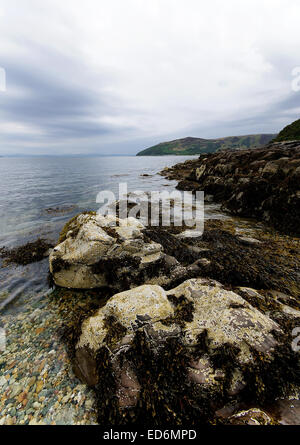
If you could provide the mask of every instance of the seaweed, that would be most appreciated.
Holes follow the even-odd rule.
[[[138,271],[141,259],[137,257],[133,257],[126,254],[122,254],[117,258],[103,258],[96,263],[91,267],[92,273],[96,274],[104,274],[106,279],[107,283],[111,283],[112,287],[118,288],[123,290],[130,288],[130,284],[133,278],[128,272],[128,268],[134,274],[137,269]]]
[[[207,394],[195,385],[188,382],[186,364],[189,358],[186,350],[177,339],[168,339],[165,344],[158,352],[154,352],[144,331],[140,330],[136,332],[132,345],[124,354],[123,358],[132,364],[141,388],[137,406],[126,410],[120,408],[115,397],[116,385],[112,377],[112,369],[108,355],[104,350],[100,350],[99,373],[102,377],[102,382],[95,388],[99,416],[98,421],[101,426],[109,423],[113,425],[136,424],[151,425],[174,424],[178,425],[206,423],[212,416],[212,407]],[[103,363],[103,354],[107,360]]]
[[[166,319],[161,322],[165,325],[170,325],[174,323],[178,325],[183,328],[186,322],[193,322],[194,316],[195,306],[193,302],[188,300],[184,295],[177,297],[173,295],[168,295],[167,297],[172,304],[175,307],[174,316]]]
[[[70,263],[69,263],[61,258],[56,258],[55,256],[52,261],[52,273],[54,274],[58,273],[62,270],[69,270],[71,266]]]
[[[111,289],[106,288],[90,290],[68,290],[57,287],[50,296],[51,303],[55,306],[59,316],[64,320],[64,324],[62,328],[60,328],[58,334],[62,341],[66,344],[67,350],[71,360],[74,360],[75,356],[75,349],[80,337],[82,333],[82,325],[85,320],[92,316],[98,311],[100,307],[104,306],[107,301],[112,295]]]
[[[29,265],[27,264],[38,262],[44,259],[48,250],[54,246],[47,241],[43,239],[37,239],[36,241],[28,243],[22,246],[16,247],[12,249],[2,248],[0,250],[0,257],[4,258],[9,263],[14,263],[20,265]]]
[[[126,332],[126,328],[120,324],[116,318],[112,316],[110,316],[104,319],[104,327],[107,331],[107,334],[104,340],[104,343],[109,347],[111,347],[115,345],[125,336]]]

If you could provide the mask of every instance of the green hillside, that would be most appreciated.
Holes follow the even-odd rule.
[[[300,119],[299,119],[284,128],[278,135],[275,139],[274,141],[277,142],[287,141],[294,140],[300,140]]]
[[[142,151],[137,154],[137,156],[151,156],[174,155],[195,155],[203,153],[212,153],[224,149],[243,149],[260,147],[271,141],[277,135],[271,134],[259,134],[257,135],[252,135],[229,137],[214,139],[205,139],[189,137],[159,144]]]

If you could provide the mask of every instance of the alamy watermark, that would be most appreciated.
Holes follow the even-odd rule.
[[[6,73],[5,69],[0,67],[0,92],[5,92],[6,90]]]
[[[138,191],[128,193],[128,186],[126,182],[119,184],[119,196],[117,197],[113,192],[108,190],[102,191],[97,195],[96,202],[102,204],[97,213],[103,216],[109,215],[116,219],[112,221],[111,225],[118,225],[118,219],[135,218],[139,219],[145,226],[154,226],[171,227],[169,226],[181,227],[195,231],[199,235],[203,234],[204,226],[204,192],[181,192],[176,190],[171,192],[165,191],[150,191],[152,192]]]
[[[293,76],[292,85],[292,90],[295,92],[299,92],[300,90],[300,66],[296,67],[292,70],[292,78]]]
[[[0,328],[0,352],[4,352],[6,348],[6,331],[2,328]]]
[[[300,350],[300,327],[296,327],[292,332],[292,336],[295,337],[292,343],[292,350],[295,352],[299,352]]]

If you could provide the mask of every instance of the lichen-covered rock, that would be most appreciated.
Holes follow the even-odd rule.
[[[88,289],[109,286],[117,290],[121,290],[135,286],[153,278],[164,271],[163,267],[157,268],[157,264],[165,259],[160,244],[153,242],[145,242],[143,235],[144,226],[134,218],[121,219],[112,217],[93,214],[81,214],[69,222],[63,231],[60,244],[55,247],[50,257],[50,270],[55,284],[62,287],[78,289]]]
[[[163,320],[174,316],[174,309],[167,297],[166,293],[161,287],[153,285],[145,285],[134,289],[120,293],[112,297],[103,308],[100,309],[95,315],[84,321],[82,328],[82,333],[76,348],[76,372],[91,386],[95,385],[98,381],[96,374],[96,355],[99,350],[104,347],[108,347],[111,352],[116,355],[119,349],[125,347],[130,344],[133,340],[135,332],[143,326],[147,327],[148,334],[158,341],[163,337],[178,333],[175,325],[170,327],[162,324]]]
[[[104,322],[110,318],[115,320],[122,327],[125,334],[122,338],[117,338],[124,341],[125,337],[130,335],[144,323],[151,320],[151,324],[154,325],[163,320],[174,315],[174,310],[168,298],[166,293],[160,286],[150,285],[145,285],[134,289],[117,294],[108,301],[104,308],[101,308],[95,315],[84,322],[82,329],[82,335],[77,347],[87,347],[92,350],[97,350],[105,344],[110,326]]]
[[[235,293],[224,289],[219,283],[198,279],[194,279],[186,282],[169,292],[178,297],[183,295],[186,299],[193,302],[194,308],[193,320],[185,324],[183,331],[184,338],[184,342],[190,345],[196,345],[199,336],[204,330],[207,334],[207,340],[210,351],[220,347],[226,344],[234,347],[238,347],[240,351],[236,358],[241,363],[246,363],[252,360],[251,349],[264,353],[269,353],[277,344],[271,332],[280,331],[278,325],[273,321],[254,308],[241,297]]]
[[[225,289],[218,282],[204,279],[192,279],[167,292],[160,286],[146,285],[115,295],[91,317],[84,320],[74,353],[74,371],[81,380],[95,388],[98,401],[99,417],[100,422],[112,421],[116,424],[134,420],[148,422],[154,418],[157,423],[164,421],[206,421],[213,418],[216,411],[232,401],[259,403],[264,399],[264,394],[283,394],[286,383],[293,384],[295,370],[291,370],[290,345],[283,346],[283,332],[277,323],[251,305],[239,295]],[[277,371],[271,370],[274,361]]]

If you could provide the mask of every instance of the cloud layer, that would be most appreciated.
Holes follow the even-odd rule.
[[[0,154],[22,154],[133,153],[163,140],[187,136],[209,137],[279,131],[283,126],[300,117],[300,93],[292,90],[292,70],[300,64],[300,38],[298,21],[300,14],[299,0],[209,0],[153,0],[149,2],[137,0],[42,0],[0,0],[0,66],[6,70],[7,92],[0,92]]]

